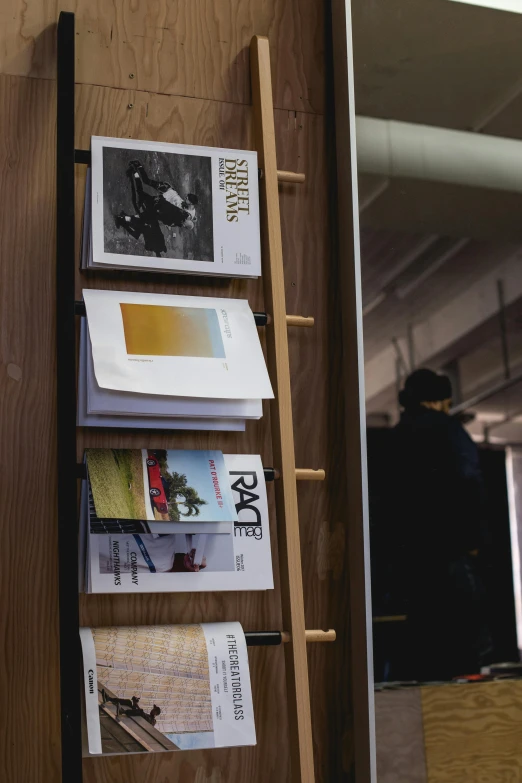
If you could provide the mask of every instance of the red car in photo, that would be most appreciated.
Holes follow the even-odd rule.
[[[168,503],[162,478],[159,464],[154,452],[149,451],[146,461],[148,471],[149,487],[149,494],[153,505],[159,512],[164,514],[168,513]]]

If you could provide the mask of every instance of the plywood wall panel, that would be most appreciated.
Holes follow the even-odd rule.
[[[87,0],[4,0],[0,12],[0,72],[54,79],[54,26],[60,10],[74,11],[76,15],[77,45],[76,78],[82,83],[135,89],[246,104],[250,103],[250,77],[248,47],[253,34],[266,35],[270,38],[275,93],[274,99],[276,107],[320,113],[324,108],[323,5],[315,0],[253,0],[249,3],[242,0],[184,2],[184,0],[158,0],[154,3],[120,0],[110,3]]]
[[[253,32],[270,34],[277,99],[276,128],[279,166],[307,173],[306,185],[280,188],[287,311],[316,317],[316,328],[290,331],[290,346],[297,466],[326,468],[328,481],[298,484],[307,626],[337,628],[338,643],[308,649],[317,783],[351,780],[352,759],[348,669],[348,585],[344,553],[345,505],[340,374],[340,304],[330,240],[333,229],[328,200],[327,155],[323,117],[316,113],[323,107],[322,4],[315,0],[179,3],[162,1],[132,5],[118,1],[112,4],[67,3],[62,7],[77,11],[78,79],[76,110],[76,145],[87,148],[92,134],[248,148],[252,146],[249,71],[245,50]],[[0,475],[3,542],[0,582],[8,609],[0,618],[4,655],[0,664],[0,684],[12,718],[0,736],[0,778],[15,783],[52,783],[59,780],[60,739],[58,674],[54,303],[54,148],[55,142],[54,31],[46,26],[57,18],[56,2],[5,2],[0,13],[1,69],[21,76],[0,75],[0,177],[7,206],[0,215],[0,428],[6,444]],[[250,650],[258,740],[257,748],[85,760],[84,783],[141,783],[145,780],[191,783],[282,783],[290,780],[283,650],[276,648]],[[269,487],[276,590],[263,593],[237,593],[80,597],[81,621],[87,625],[240,619],[248,630],[281,628],[273,489]],[[226,452],[261,453],[266,464],[272,464],[268,410],[261,422],[247,424],[247,433],[147,433],[85,428],[79,432],[78,457],[86,446],[219,448]],[[146,274],[77,275],[77,297],[83,286],[249,298],[252,308],[263,310],[262,282],[232,281]],[[76,227],[79,240],[85,168],[77,165]],[[32,743],[19,743],[30,732]]]
[[[251,147],[250,106],[82,85],[77,88],[77,145],[88,148],[90,133],[220,146]],[[275,756],[266,755],[266,748],[277,746],[278,737],[287,732],[283,657],[277,648],[270,657],[251,651],[252,679],[260,744],[255,750],[218,751],[205,754],[167,754],[160,757],[136,756],[115,767],[114,760],[91,759],[84,762],[85,782],[109,780],[123,783],[164,776],[170,781],[198,779],[204,769],[210,769],[219,782],[249,779],[260,782],[278,774]],[[278,591],[262,592],[100,596],[81,596],[81,623],[88,625],[164,623],[240,620],[245,629],[281,628],[281,615]],[[78,457],[86,446],[106,447],[219,448],[226,452],[262,453],[265,464],[271,464],[269,420],[267,415],[261,422],[250,422],[246,433],[166,433],[83,428],[79,430]],[[118,289],[248,298],[254,309],[263,309],[261,285],[256,281],[231,281],[197,277],[142,274],[83,274],[77,273],[77,297],[81,297],[81,286]],[[77,166],[77,211],[78,239],[85,169]],[[277,564],[276,527],[272,489],[269,485],[274,560]],[[287,775],[288,758],[285,752],[278,762]]]
[[[0,185],[3,197],[0,221],[0,428],[2,447],[0,462],[0,596],[0,688],[3,704],[0,738],[0,780],[16,783],[45,783],[59,778],[60,754],[60,704],[59,700],[56,484],[54,301],[54,189],[55,89],[50,82],[0,76]]]

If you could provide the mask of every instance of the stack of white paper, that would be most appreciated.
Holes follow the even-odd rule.
[[[83,293],[87,317],[81,321],[78,408],[78,425],[174,429],[244,430],[246,420],[262,417],[262,400],[273,395],[253,315],[246,300],[180,296],[87,289]]]
[[[233,277],[257,277],[261,275],[257,153],[249,151],[98,137],[91,137],[91,166],[87,176],[83,226],[82,269],[132,269]]]

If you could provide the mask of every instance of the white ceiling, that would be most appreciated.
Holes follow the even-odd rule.
[[[513,13],[522,13],[522,6],[519,0],[452,0],[455,2],[461,2],[492,9],[505,11]]]
[[[522,16],[446,0],[352,0],[353,18],[356,114],[505,136],[522,140]],[[363,302],[367,312],[364,321],[365,351],[367,363],[391,344],[392,337],[403,338],[403,353],[408,361],[405,339],[409,325],[421,325],[487,275],[504,268],[506,260],[522,247],[522,195],[421,181],[387,179],[362,174],[360,183]],[[466,396],[503,375],[497,318],[490,318],[455,344],[455,356],[448,350],[436,361],[459,359],[463,392]],[[387,388],[367,401],[370,413],[396,413],[395,377],[391,376]],[[511,314],[517,309],[512,306],[509,327],[514,365],[522,361],[521,321]],[[501,399],[479,405],[477,414],[505,415],[506,401]],[[498,428],[499,436],[509,428]]]
[[[469,131],[480,125],[515,93],[522,92],[520,43],[522,36],[522,17],[477,7],[451,3],[446,0],[352,0],[356,105],[356,114],[409,121]]]

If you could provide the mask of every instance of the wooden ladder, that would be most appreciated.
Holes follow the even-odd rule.
[[[290,735],[292,783],[311,783],[315,780],[306,640],[295,461],[286,306],[278,186],[278,181],[302,182],[305,177],[288,172],[278,172],[277,165],[269,45],[268,37],[254,36],[251,42],[250,51],[255,143],[261,175],[260,180],[260,216],[265,309],[272,317],[266,328],[268,367],[276,398],[270,403],[271,429],[274,464],[280,467],[281,475],[275,485],[283,625],[291,635],[291,642],[285,646],[286,681]]]

